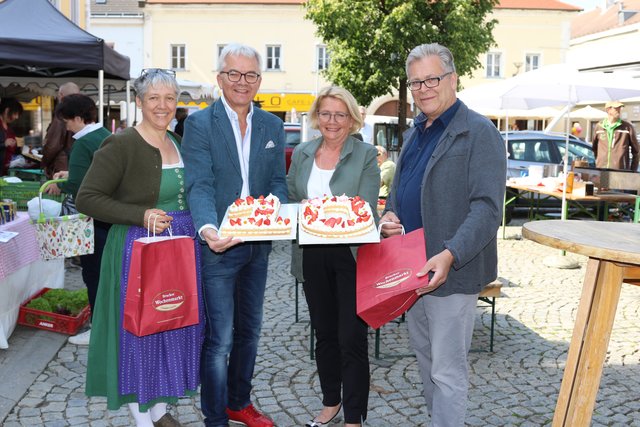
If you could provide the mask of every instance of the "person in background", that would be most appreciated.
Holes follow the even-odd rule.
[[[378,145],[376,148],[378,152],[377,155],[377,162],[379,166],[380,170],[380,189],[378,197],[385,199],[388,197],[395,172],[396,168],[395,164],[392,160],[388,159],[388,155],[387,150],[383,147]]]
[[[183,136],[184,130],[184,123],[188,115],[187,109],[185,108],[178,108],[176,112],[175,118],[177,121],[174,130],[175,133],[181,136]]]
[[[67,130],[64,122],[54,116],[46,131],[42,152],[41,166],[44,170],[47,179],[53,179],[53,175],[57,172],[61,171],[65,171],[69,169],[68,160],[74,140],[71,132]],[[65,96],[81,92],[79,88],[74,82],[67,82],[59,87],[57,97],[58,102],[61,102]],[[50,186],[49,189],[50,194],[60,194],[59,189],[55,186]]]
[[[115,134],[118,134],[122,132],[126,129],[127,125],[126,119],[119,121],[119,125],[117,129],[116,127]]]
[[[362,125],[358,132],[362,135],[362,140],[366,143],[373,144],[373,129],[372,125],[365,122],[366,113],[366,109],[363,105],[359,107],[359,112],[362,118]]]
[[[230,237],[220,238],[218,231],[228,206],[239,198],[265,196],[271,193],[278,197],[281,203],[287,203],[287,191],[285,174],[285,134],[282,120],[270,113],[255,107],[252,102],[258,91],[261,81],[261,58],[256,50],[246,45],[228,44],[219,55],[217,80],[223,95],[209,107],[191,114],[185,123],[184,147],[187,193],[194,221],[201,244],[203,286],[206,305],[206,334],[201,371],[201,404],[206,426],[227,426],[230,421],[253,427],[272,427],[273,421],[253,407],[250,394],[262,323],[263,306],[271,241],[243,243]]]
[[[468,392],[468,357],[474,324],[477,299],[481,288],[497,278],[497,229],[501,224],[506,171],[506,155],[503,141],[495,126],[486,118],[468,108],[456,95],[457,76],[452,53],[444,46],[434,43],[417,46],[410,52],[406,61],[407,85],[421,113],[414,119],[415,126],[406,132],[390,194],[381,220],[384,237],[401,234],[402,225],[407,233],[424,227],[427,261],[417,276],[429,276],[429,285],[417,290],[419,298],[408,312],[409,335],[420,369],[426,402],[433,426],[464,426]]]
[[[174,235],[196,236],[186,199],[184,185],[185,173],[180,147],[180,137],[168,131],[167,127],[174,115],[180,90],[173,70],[144,69],[134,83],[137,107],[142,111],[143,122],[107,138],[96,153],[78,193],[76,203],[78,210],[96,219],[112,224],[104,249],[88,356],[86,392],[87,396],[107,396],[107,409],[116,410],[127,403],[137,427],[174,427],[182,425],[167,412],[167,403],[175,404],[179,397],[196,394],[204,328],[204,307],[201,292],[198,296],[200,321],[195,325],[139,337],[123,329],[122,314],[126,292],[131,253],[134,241],[151,233],[166,235],[170,226]]]
[[[56,118],[64,122],[67,128],[73,135],[75,142],[70,154],[68,171],[59,171],[52,175],[54,179],[68,179],[63,183],[58,183],[57,187],[67,195],[62,207],[69,206],[74,210],[74,201],[80,186],[92,161],[94,153],[111,133],[100,124],[96,123],[97,113],[97,107],[92,99],[82,94],[73,94],[65,97],[56,108],[55,113]],[[95,303],[99,281],[101,258],[110,225],[94,219],[94,253],[80,256],[80,261],[82,268],[82,277],[87,289],[91,312],[95,313]],[[89,345],[91,329],[88,330],[69,338],[69,343],[77,345]],[[66,212],[72,214],[77,212]]]
[[[369,385],[370,380],[367,336],[368,326],[356,313],[356,246],[336,245],[301,246],[294,244],[292,248],[292,273],[303,284],[312,326],[316,332],[316,363],[322,391],[323,411],[307,423],[306,427],[318,427],[328,424],[344,408],[344,426],[361,426],[367,416]],[[375,148],[350,135],[363,125],[355,98],[346,89],[333,86],[322,89],[313,103],[309,112],[311,127],[320,130],[321,137],[298,145],[294,151],[287,179],[290,202],[301,202],[306,199],[328,195],[360,196],[370,204],[375,220],[380,177]]]
[[[637,171],[640,159],[640,148],[634,126],[629,122],[620,118],[621,109],[625,105],[618,101],[610,101],[605,104],[605,110],[608,116],[596,126],[592,145],[593,151],[596,158],[596,167],[603,168]]]
[[[0,102],[0,176],[7,175],[11,159],[17,148],[17,142],[15,133],[8,125],[19,118],[23,111],[23,107],[20,102],[13,98],[3,98]]]

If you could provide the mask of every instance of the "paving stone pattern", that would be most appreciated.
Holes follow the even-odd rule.
[[[587,258],[574,256],[579,261],[580,269],[562,270],[545,267],[541,260],[557,251],[520,238],[520,227],[508,227],[508,239],[499,241],[500,259],[499,275],[504,279],[503,295],[496,304],[495,353],[488,353],[490,309],[479,307],[470,360],[470,379],[471,385],[466,424],[472,426],[535,426],[550,425],[552,419],[572,331]],[[273,418],[277,426],[301,426],[321,409],[320,390],[314,362],[309,359],[309,328],[306,304],[300,287],[300,321],[295,323],[295,286],[289,273],[289,243],[276,242],[271,256],[262,335],[254,381],[253,402]],[[83,393],[88,348],[65,344],[4,421],[4,427],[31,426],[133,426],[127,408],[108,412],[104,398],[87,398]],[[640,340],[640,287],[624,285],[621,296],[593,418],[593,426],[640,426],[640,376],[638,344]],[[377,361],[373,356],[374,334],[370,334],[371,360],[371,386],[367,426],[428,426],[418,367],[409,347],[406,323],[393,322],[383,327],[381,347],[383,357]],[[181,399],[171,410],[185,426],[201,426],[202,419],[198,397]],[[80,272],[72,271],[67,274],[68,285],[78,286]]]

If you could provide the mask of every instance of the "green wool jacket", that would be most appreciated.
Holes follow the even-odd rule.
[[[71,151],[68,168],[69,175],[66,182],[57,185],[63,192],[73,195],[75,198],[82,182],[92,162],[95,151],[98,150],[103,141],[112,134],[106,128],[102,127],[83,136],[75,141]]]
[[[156,207],[158,201],[162,172],[162,158],[159,150],[146,142],[134,128],[127,128],[122,132],[106,139],[99,150],[95,152],[93,161],[78,192],[76,204],[79,211],[101,221],[113,224],[119,224],[143,226],[145,210]],[[170,132],[174,140],[180,143],[180,136]]]

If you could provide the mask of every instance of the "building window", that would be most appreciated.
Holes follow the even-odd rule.
[[[326,70],[328,68],[330,60],[330,56],[327,47],[324,45],[318,45],[316,48],[316,71]]]
[[[185,70],[185,63],[186,49],[185,45],[171,45],[171,68],[175,70]]]
[[[281,45],[267,45],[266,66],[266,70],[281,70]]]
[[[217,69],[219,62],[223,50],[226,46],[226,44],[218,44],[216,47],[216,55],[214,61],[214,69],[218,70]]]
[[[525,72],[526,72],[538,69],[540,66],[540,54],[528,54],[526,55],[525,64]]]
[[[80,24],[80,17],[79,6],[78,2],[72,1],[70,5],[70,20],[79,26]]]
[[[486,77],[501,77],[501,53],[488,53],[486,59]]]

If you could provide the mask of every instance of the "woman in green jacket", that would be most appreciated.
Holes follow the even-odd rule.
[[[303,282],[312,325],[316,332],[316,360],[322,392],[323,411],[307,423],[306,427],[318,427],[328,424],[343,408],[345,427],[360,427],[367,415],[369,384],[369,366],[367,336],[368,326],[356,314],[356,271],[355,248],[339,244],[335,245],[310,245],[303,248],[295,244],[292,249],[292,272],[297,279]],[[376,148],[351,136],[363,125],[355,98],[342,87],[331,86],[320,91],[309,112],[311,126],[319,130],[323,137],[298,145],[294,151],[287,179],[290,203],[315,197],[344,195],[352,197],[359,196],[369,203],[375,220],[380,178]]]
[[[166,235],[170,225],[174,235],[196,236],[187,203],[184,186],[184,165],[180,151],[180,137],[166,129],[175,115],[180,89],[171,70],[147,69],[134,83],[137,105],[142,111],[143,122],[108,138],[97,152],[78,193],[77,206],[80,211],[100,220],[113,224],[110,230],[104,252],[88,357],[86,394],[90,396],[107,396],[107,409],[115,410],[127,403],[137,427],[175,427],[181,424],[167,412],[167,403],[176,403],[179,397],[195,394],[199,383],[200,354],[204,335],[204,309],[202,296],[199,291],[199,324],[139,337],[123,329],[123,314],[133,242],[151,232]],[[200,260],[194,259],[197,268]]]

